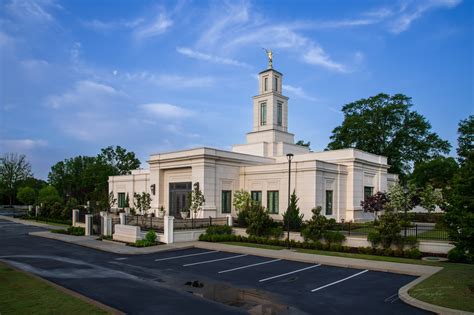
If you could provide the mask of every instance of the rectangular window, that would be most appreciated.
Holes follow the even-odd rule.
[[[126,199],[125,193],[118,193],[118,206],[119,208],[123,208],[125,207]]]
[[[373,195],[373,187],[368,186],[364,186],[364,200],[365,200]]]
[[[261,204],[262,200],[262,192],[260,191],[251,191],[251,198],[252,200]]]
[[[267,194],[267,207],[270,213],[274,214],[278,214],[279,212],[279,191],[268,191]]]
[[[275,77],[275,90],[278,91],[278,79],[279,78]]]
[[[232,192],[230,191],[222,191],[222,213],[231,213],[231,204]]]
[[[266,103],[262,103],[260,106],[260,121],[262,126],[266,125],[267,117],[267,112]]]
[[[268,78],[264,78],[264,91],[267,91],[268,89]]]
[[[333,191],[331,190],[326,190],[326,215],[332,215],[333,213]]]
[[[277,104],[277,122],[278,126],[282,126],[282,104],[283,103],[279,102]]]

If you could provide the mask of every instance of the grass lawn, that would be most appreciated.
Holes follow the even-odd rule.
[[[408,292],[412,297],[435,305],[467,311],[474,312],[474,265],[445,262],[432,262],[407,258],[391,257],[351,253],[335,252],[307,249],[296,249],[297,252],[312,254],[371,260],[422,265],[426,265],[444,267],[442,270],[414,287]],[[273,246],[258,244],[234,242],[225,242],[225,244],[277,250],[285,248],[280,246]]]
[[[69,224],[67,224],[52,222],[44,220],[28,219],[22,219],[22,220],[38,222],[38,223],[42,223],[54,226],[67,227],[72,226]]]
[[[107,312],[76,297],[70,295],[44,282],[22,272],[13,269],[3,263],[0,263],[0,314],[4,315],[11,314],[83,314],[87,315],[100,314],[108,314]]]

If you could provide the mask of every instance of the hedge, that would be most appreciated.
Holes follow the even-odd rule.
[[[318,241],[310,242],[303,242],[290,240],[291,247],[296,248],[342,252],[365,254],[373,255],[412,258],[418,260],[421,256],[421,252],[416,248],[405,250],[395,249],[397,250],[368,247],[360,247],[356,248],[334,244],[326,244]],[[215,242],[238,242],[280,246],[287,246],[287,241],[285,240],[251,236],[247,237],[239,235],[218,235],[202,234],[199,238],[200,241]]]

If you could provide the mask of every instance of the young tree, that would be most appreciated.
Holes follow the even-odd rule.
[[[250,193],[249,192],[242,189],[235,192],[234,191],[233,201],[233,205],[237,212],[240,212],[250,208],[252,202]]]
[[[21,187],[18,189],[17,198],[17,199],[25,205],[32,205],[35,203],[36,199],[36,192],[33,188],[29,187]]]
[[[467,119],[461,120],[458,126],[458,147],[457,149],[458,159],[461,164],[474,152],[474,115],[470,115]]]
[[[204,195],[203,194],[199,187],[199,183],[197,182],[196,182],[190,196],[190,210],[193,218],[196,218],[199,211],[202,210],[202,207],[205,201]]]
[[[361,201],[361,205],[365,213],[366,212],[374,213],[374,214],[376,218],[378,217],[378,213],[384,210],[386,205],[389,201],[387,194],[379,191],[375,194],[369,197],[363,201]]]
[[[389,188],[388,197],[389,201],[387,205],[391,209],[396,212],[402,212],[406,213],[414,208],[416,204],[415,202],[416,198],[415,186],[408,186],[406,189],[398,184],[396,184]]]
[[[376,154],[387,156],[390,167],[389,172],[399,174],[402,181],[413,163],[437,156],[441,153],[449,153],[450,146],[449,142],[440,139],[438,135],[432,131],[429,122],[420,114],[411,110],[412,104],[411,98],[401,94],[389,95],[382,93],[344,105],[342,109],[345,117],[342,125],[335,128],[332,133],[331,140],[327,148],[332,149],[355,148]]]
[[[299,199],[296,195],[295,191],[294,190],[290,198],[290,204],[287,210],[283,215],[284,223],[284,227],[287,228],[289,222],[289,226],[290,230],[299,230],[301,227],[303,220],[303,214],[300,214],[300,210],[297,204]]]
[[[324,237],[324,233],[331,228],[331,226],[335,223],[335,219],[328,219],[323,215],[321,213],[322,208],[319,206],[311,210],[313,214],[311,219],[307,223],[305,228],[301,232],[301,234],[304,238],[306,240],[318,241]]]
[[[436,208],[436,206],[443,208],[444,201],[441,189],[437,188],[435,188],[431,185],[427,185],[424,189],[422,189],[419,195],[420,201],[420,206],[428,210],[429,213],[433,212]]]
[[[12,153],[8,153],[0,158],[0,182],[9,200],[9,205],[12,206],[14,198],[16,194],[16,190],[20,182],[32,176],[30,163],[26,159],[26,155],[20,155]]]

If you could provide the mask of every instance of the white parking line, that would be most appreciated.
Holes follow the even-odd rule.
[[[198,253],[185,255],[169,257],[167,258],[155,259],[155,261],[160,261],[176,259],[181,258],[194,256],[201,255],[209,254],[218,252],[217,250],[215,251],[210,251]]]
[[[244,255],[239,255],[223,258],[211,260],[198,262],[194,263],[186,264],[182,266],[184,267],[196,265],[210,263],[219,261],[232,259],[241,257],[248,256],[248,254],[242,254]]]
[[[253,264],[244,266],[231,269],[221,271],[217,272],[220,274],[243,269],[255,266],[272,263],[275,262],[282,260],[280,259],[274,259],[276,260],[267,261]]]
[[[325,288],[336,284],[347,280],[360,275],[364,273],[370,271],[368,270],[364,270],[360,272],[345,278],[328,284],[315,289],[311,290],[311,292],[315,292],[317,291]]]
[[[259,282],[263,282],[277,278],[292,274],[306,270],[314,268],[319,266],[322,264],[316,264],[318,265],[314,265],[304,268],[293,271],[283,274],[278,275],[263,279],[259,280]]]

